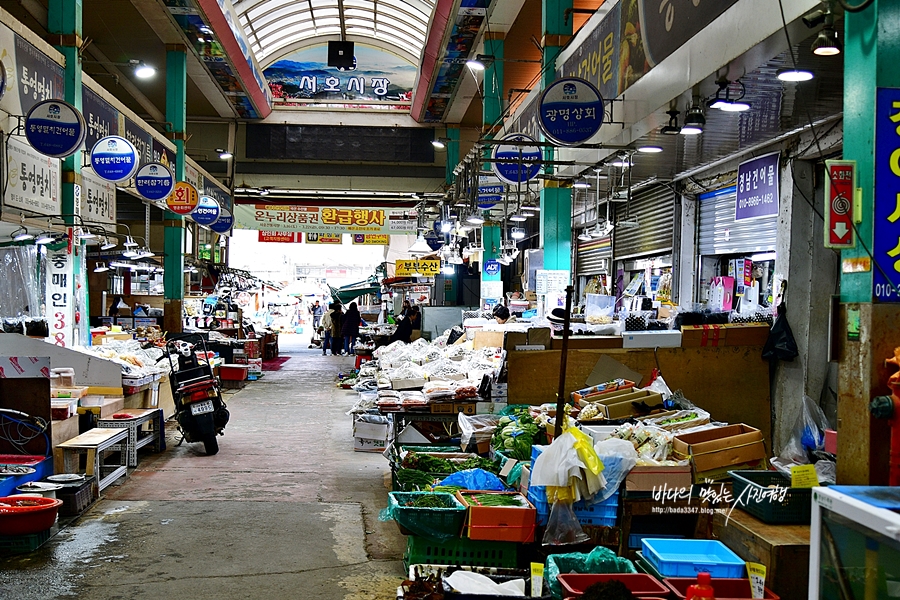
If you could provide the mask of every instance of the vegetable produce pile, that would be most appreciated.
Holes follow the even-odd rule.
[[[532,447],[535,442],[535,437],[539,435],[541,431],[537,422],[529,415],[527,405],[520,410],[507,416],[501,417],[491,442],[494,449],[503,452],[506,456],[521,461],[530,460]]]
[[[499,465],[488,459],[481,457],[472,457],[456,463],[446,459],[409,451],[400,466],[405,469],[412,469],[431,474],[446,474],[471,469],[479,468],[496,474],[499,473]]]
[[[470,505],[481,506],[508,507],[524,507],[521,496],[509,494],[483,494],[464,494],[463,496]]]
[[[423,494],[404,504],[403,506],[419,508],[453,508],[458,506],[453,500],[452,498],[438,494],[429,493],[427,494]]]

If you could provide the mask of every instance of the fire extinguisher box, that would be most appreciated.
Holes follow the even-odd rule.
[[[234,364],[224,364],[219,367],[219,376],[222,381],[243,381],[247,380],[248,374],[248,365]]]

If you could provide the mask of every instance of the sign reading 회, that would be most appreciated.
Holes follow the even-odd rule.
[[[398,259],[395,263],[396,270],[395,277],[410,277],[414,276],[423,277],[434,277],[440,273],[440,259],[427,259],[423,260],[415,259]]]
[[[239,204],[234,207],[237,228],[245,229],[289,232],[326,233],[330,234],[341,233],[390,234],[408,235],[415,234],[417,225],[416,213],[408,209],[349,207],[305,206],[258,204],[253,205]]]
[[[827,174],[825,178],[825,247],[834,248],[851,248],[855,246],[856,242],[853,226],[853,200],[856,187],[856,161],[848,160],[831,160],[826,162]]]
[[[539,123],[542,130],[551,141],[563,145],[576,145],[585,142],[598,132],[603,122],[604,114],[604,101],[598,89],[585,79],[573,78],[558,79],[543,92],[539,101]]]
[[[495,145],[492,154],[492,159],[503,162],[494,162],[492,166],[495,173],[500,180],[513,185],[526,182],[536,177],[540,170],[542,157],[541,150],[534,139],[526,135],[518,133],[514,133],[504,137],[501,141],[511,143],[502,143]]]
[[[779,207],[779,164],[780,152],[772,153],[741,163],[738,169],[738,181],[736,195],[735,221],[778,215]]]
[[[166,204],[169,210],[177,214],[184,215],[190,214],[199,203],[199,195],[196,188],[190,183],[184,181],[180,181],[175,184],[173,191],[166,197]]]
[[[873,299],[882,302],[900,302],[900,291],[896,288],[900,280],[900,133],[896,130],[900,118],[900,88],[877,88],[876,93],[875,155],[874,224],[874,239],[872,253],[875,263],[882,268],[873,268]]]

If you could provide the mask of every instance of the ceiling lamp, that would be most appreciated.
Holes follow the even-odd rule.
[[[138,244],[136,243],[131,235],[127,235],[129,236],[126,236],[126,240],[123,245],[124,247],[129,248],[133,248],[138,246]]]
[[[420,233],[417,238],[415,242],[408,250],[408,254],[418,255],[422,255],[427,254],[432,252],[431,248],[428,244],[423,235]]]
[[[117,246],[117,241],[114,239],[104,238],[104,242],[101,246],[101,250],[109,250]]]
[[[580,189],[588,189],[591,187],[589,182],[584,179],[579,178],[574,181],[572,187]]]
[[[735,99],[730,99],[729,81],[723,78],[716,81],[719,87],[714,98],[707,102],[707,107],[721,110],[727,112],[742,112],[750,109],[750,103],[742,100],[746,93],[745,85],[738,79],[735,83],[741,87],[741,95]],[[724,99],[720,96],[724,90]]]
[[[39,234],[35,240],[35,244],[41,245],[45,245],[50,243],[53,241],[53,237],[51,233],[47,232],[43,232]]]
[[[467,218],[466,221],[471,224],[476,225],[480,225],[484,223],[485,219],[480,214],[474,213]]]
[[[34,239],[33,235],[28,233],[27,229],[23,226],[13,232],[11,236],[14,241],[25,241],[29,240]]]
[[[432,140],[431,141],[432,146],[433,145],[435,149],[442,149],[446,148],[446,144],[443,138],[437,138]]]
[[[220,159],[223,160],[227,160],[233,157],[233,153],[225,149],[217,148],[215,151],[217,152]]]
[[[518,227],[513,227],[510,231],[510,237],[515,240],[519,240],[524,239],[525,235],[525,229]]]
[[[577,237],[578,240],[583,241],[591,241],[593,238],[589,230],[588,229],[584,229]]]
[[[693,106],[686,114],[683,127],[681,129],[680,133],[684,135],[695,135],[703,132],[703,128],[706,123],[705,117],[702,112],[699,106]]]
[[[830,9],[826,8],[822,20],[824,26],[814,41],[811,47],[813,53],[820,56],[831,56],[839,54],[842,50],[841,45],[834,27],[834,16]]]
[[[516,222],[523,222],[527,220],[527,217],[523,214],[519,212],[516,212],[509,216],[508,220]]]
[[[614,161],[610,163],[612,167],[623,168],[627,168],[634,165],[630,158],[627,154],[622,154]]]
[[[93,270],[94,273],[99,273],[109,271],[109,267],[106,263],[101,261],[102,262],[98,262]]]
[[[452,232],[454,226],[454,222],[449,219],[440,222],[440,230],[442,234],[447,234]]]
[[[680,112],[679,110],[668,110],[666,114],[670,116],[668,124],[660,129],[660,133],[666,135],[676,135],[681,132],[681,128],[678,124],[678,116]]]
[[[593,231],[591,231],[591,237],[594,239],[604,238],[609,236],[612,232],[614,228],[613,224],[611,222],[607,221],[602,228],[598,222]]]
[[[525,206],[527,207],[522,207],[520,214],[522,216],[526,218],[533,217],[535,216],[534,209],[531,207],[529,207]]]
[[[129,248],[122,252],[122,256],[126,258],[134,258],[138,257],[140,253],[132,248]]]
[[[134,73],[137,78],[146,79],[153,77],[156,73],[156,68],[149,65],[140,60],[133,59],[128,62],[134,67]]]
[[[452,264],[446,264],[441,267],[441,273],[444,275],[454,275],[455,271],[455,270]]]
[[[801,69],[781,69],[777,71],[777,79],[788,82],[800,82],[812,80],[814,76],[812,71]]]
[[[663,152],[663,148],[659,146],[651,145],[643,146],[637,148],[638,152],[651,154]]]
[[[470,69],[474,71],[482,71],[486,68],[484,59],[481,55],[477,55],[476,58],[471,59],[467,60],[465,64]]]

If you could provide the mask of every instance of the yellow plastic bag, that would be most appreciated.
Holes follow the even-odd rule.
[[[599,475],[605,467],[593,447],[593,439],[587,434],[576,427],[569,425],[568,416],[567,414],[563,426],[564,431],[571,433],[576,440],[574,446],[580,460],[584,463],[585,467],[595,475]]]

